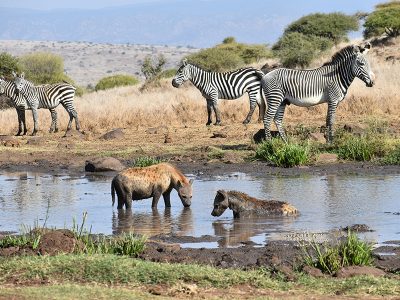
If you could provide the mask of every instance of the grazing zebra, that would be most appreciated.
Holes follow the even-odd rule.
[[[0,94],[4,94],[12,100],[13,105],[16,109],[18,117],[18,121],[19,127],[18,131],[17,136],[22,135],[20,134],[26,135],[27,131],[25,116],[25,110],[29,110],[31,109],[29,105],[21,94],[17,95],[15,92],[15,87],[14,82],[3,79],[5,78],[0,78]],[[49,132],[58,132],[57,121],[57,113],[55,108],[49,108],[52,117],[52,121],[51,126]],[[39,108],[42,107],[39,103]]]
[[[67,128],[67,131],[71,129],[72,120],[75,119],[76,129],[80,131],[80,126],[77,113],[73,105],[73,101],[76,88],[67,83],[48,84],[44,85],[34,86],[33,83],[24,78],[24,72],[19,76],[15,75],[14,84],[18,94],[22,94],[23,96],[30,106],[32,110],[34,121],[34,130],[32,135],[35,135],[38,130],[37,108],[43,108],[54,109],[61,103],[68,113],[70,118]],[[56,121],[57,123],[57,115],[55,115]]]
[[[328,111],[326,120],[327,132],[327,141],[332,143],[333,135],[333,125],[335,116],[335,112],[339,102],[343,100],[352,81],[357,77],[365,82],[366,86],[371,87],[374,85],[374,74],[371,70],[369,63],[365,56],[371,46],[368,42],[364,47],[353,45],[348,46],[342,49],[333,55],[330,61],[318,68],[310,70],[298,70],[281,68],[273,70],[262,78],[261,83],[264,92],[264,96],[267,100],[268,108],[264,117],[265,139],[271,139],[270,125],[273,118],[278,130],[281,138],[286,141],[285,133],[283,129],[282,122],[286,105],[293,104],[299,106],[307,107],[327,102],[328,104]]]
[[[184,61],[182,65],[178,70],[172,81],[172,85],[177,88],[182,85],[185,81],[190,80],[200,91],[207,101],[207,106],[208,120],[206,125],[210,125],[212,122],[211,118],[212,110],[214,110],[216,120],[215,125],[219,125],[221,122],[220,112],[217,105],[218,99],[236,99],[240,97],[247,91],[250,101],[250,110],[246,118],[243,122],[245,124],[249,123],[257,103],[259,107],[259,120],[260,122],[265,112],[265,102],[262,98],[262,93],[260,81],[264,73],[254,68],[245,68],[225,73],[209,72],[204,70],[199,67]]]

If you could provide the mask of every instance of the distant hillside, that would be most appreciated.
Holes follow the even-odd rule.
[[[140,69],[144,59],[148,54],[155,58],[160,54],[164,55],[167,61],[165,68],[175,68],[183,57],[198,50],[193,48],[169,46],[140,45],[124,44],[102,44],[83,42],[63,42],[41,41],[27,41],[5,40],[0,42],[0,52],[6,52],[16,56],[20,56],[28,53],[39,52],[49,52],[57,54],[64,58],[65,73],[75,81],[79,86],[95,85],[101,78],[115,74],[129,74],[134,75],[139,78],[142,76]]]

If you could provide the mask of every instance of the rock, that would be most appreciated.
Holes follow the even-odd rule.
[[[213,132],[213,136],[210,138],[226,138],[227,136],[227,134],[222,132]]]
[[[41,255],[50,255],[65,254],[72,253],[75,249],[75,247],[79,244],[74,235],[71,231],[67,230],[55,230],[46,233],[40,237],[40,241],[38,246],[38,250]]]
[[[276,277],[280,275],[283,275],[286,281],[294,281],[298,278],[297,277],[293,270],[289,266],[283,265],[278,265],[273,268],[273,272]]]
[[[90,161],[86,161],[85,170],[85,171],[90,172],[94,172],[115,171],[120,171],[124,169],[125,167],[118,159],[111,157],[108,157],[104,158],[96,158]]]
[[[79,139],[83,139],[85,138],[84,133],[81,132],[76,130],[71,129],[71,130],[65,132],[64,136],[62,137],[65,138],[70,138]]]
[[[378,276],[384,276],[386,273],[382,270],[375,267],[367,266],[347,266],[349,267],[344,267],[337,271],[336,273],[336,277],[341,278],[346,278],[356,276],[367,275],[380,277]]]
[[[253,136],[253,141],[256,143],[263,143],[261,142],[265,141],[265,130],[263,129],[259,129]],[[279,137],[279,132],[277,131],[271,131],[271,136],[274,137]]]
[[[363,232],[371,232],[373,231],[368,225],[364,224],[352,224],[354,225],[344,227],[342,230],[347,232],[348,231]]]
[[[314,267],[308,266],[304,266],[302,271],[306,274],[316,278],[325,277],[325,276],[320,269]]]
[[[101,136],[100,139],[108,140],[117,139],[121,139],[125,137],[125,135],[121,128],[117,128],[110,131]]]
[[[310,133],[309,138],[313,141],[315,141],[321,143],[325,143],[326,141],[326,139],[323,133],[319,132],[313,132],[315,133]]]
[[[169,129],[167,126],[157,126],[159,127],[154,127],[148,128],[145,132],[149,134],[166,133],[168,133]]]
[[[316,156],[316,163],[319,164],[325,164],[336,163],[338,160],[338,155],[333,153],[321,153]]]
[[[360,124],[345,124],[343,128],[344,128],[345,131],[350,132],[356,135],[362,135],[366,133],[367,127],[366,125]]]
[[[1,248],[0,251],[0,256],[6,256],[4,257],[12,256],[18,254],[18,253],[20,249],[18,246],[11,246],[13,247]]]

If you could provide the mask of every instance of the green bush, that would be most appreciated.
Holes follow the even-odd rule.
[[[316,13],[305,16],[290,24],[285,30],[284,35],[289,33],[296,32],[301,33],[308,36],[315,36],[329,40],[336,44],[340,43],[339,42],[347,40],[347,33],[351,31],[357,31],[359,28],[359,22],[357,17],[355,16],[346,15],[342,13],[330,13],[326,14],[322,13]]]
[[[271,162],[280,167],[290,167],[302,165],[306,164],[309,160],[310,157],[309,152],[309,147],[293,143],[290,142],[286,143],[279,138],[275,138],[268,141],[265,141],[258,146],[256,150],[256,158]]]
[[[135,159],[131,165],[133,167],[145,167],[161,163],[164,160],[157,158],[153,157],[143,156],[144,157],[139,157]]]
[[[256,62],[262,59],[271,57],[272,53],[265,45],[249,45],[241,43],[237,43],[233,37],[229,37],[224,39],[223,43],[211,48],[204,49],[196,53],[190,55],[186,57],[189,62],[195,64],[208,71],[220,72],[227,71],[239,68],[251,63]]]
[[[365,38],[369,38],[375,36],[379,36],[386,32],[390,36],[396,36],[400,35],[400,2],[396,1],[385,3],[377,5],[375,11],[368,15],[365,21],[364,26],[365,29],[363,33]]]
[[[382,162],[383,164],[392,165],[400,165],[400,144],[398,144],[393,150],[389,152],[387,156],[383,157]]]
[[[110,76],[103,78],[96,84],[95,89],[96,91],[110,89],[115,87],[126,86],[135,85],[139,83],[138,79],[132,76],[128,75],[112,75],[114,76]]]
[[[291,32],[282,36],[278,41],[273,47],[272,49],[281,62],[284,67],[293,68],[297,66],[304,68],[310,64],[312,60],[319,56],[322,52],[329,48],[333,45],[331,41],[325,38],[318,37],[314,36],[308,36],[304,34],[296,32]]]
[[[335,147],[337,150],[338,155],[341,159],[359,161],[369,161],[376,157],[383,156],[387,150],[385,149],[385,145],[381,139],[375,137],[369,136],[361,136],[345,135],[336,141],[335,142]]]
[[[326,273],[333,274],[342,267],[355,265],[362,266],[369,266],[373,264],[372,248],[371,244],[360,240],[355,233],[349,231],[346,240],[343,241],[336,245],[319,244],[313,241],[310,246],[314,253],[313,255],[307,248],[306,245],[302,245],[305,253],[305,262],[306,264],[317,268]]]
[[[19,61],[18,58],[11,55],[5,52],[1,53],[0,54],[0,76],[3,76],[10,77],[13,71],[16,72],[20,72],[21,70],[21,66]]]

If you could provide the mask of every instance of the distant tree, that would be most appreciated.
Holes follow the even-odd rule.
[[[4,53],[0,53],[0,76],[4,76],[8,77],[11,76],[12,72],[20,72],[21,70],[21,66],[19,61],[18,58],[11,55],[9,53],[3,52]]]
[[[284,35],[288,33],[295,32],[301,33],[309,36],[311,35],[323,38],[326,38],[332,41],[336,44],[344,40],[347,40],[347,34],[351,31],[355,31],[359,29],[359,18],[355,15],[346,15],[342,13],[330,13],[326,14],[320,13],[316,13],[305,16],[294,22],[289,25],[285,30]]]
[[[111,88],[123,86],[128,86],[135,85],[139,83],[139,81],[136,77],[128,75],[114,75],[112,76],[104,77],[96,84],[95,89],[96,91],[109,89]]]
[[[146,57],[143,62],[141,68],[141,70],[147,81],[155,79],[163,70],[164,65],[166,64],[166,60],[164,56],[163,55],[159,55],[157,59],[155,61],[149,56]]]
[[[233,37],[229,36],[231,37],[226,37],[223,41],[222,43],[225,44],[236,43],[236,41],[235,37]]]
[[[365,38],[371,38],[369,37],[379,36],[385,33],[389,36],[395,37],[400,35],[400,1],[391,1],[391,2],[379,4],[375,7],[375,11],[368,15],[366,18],[364,25],[365,30],[364,30],[363,34]]]

